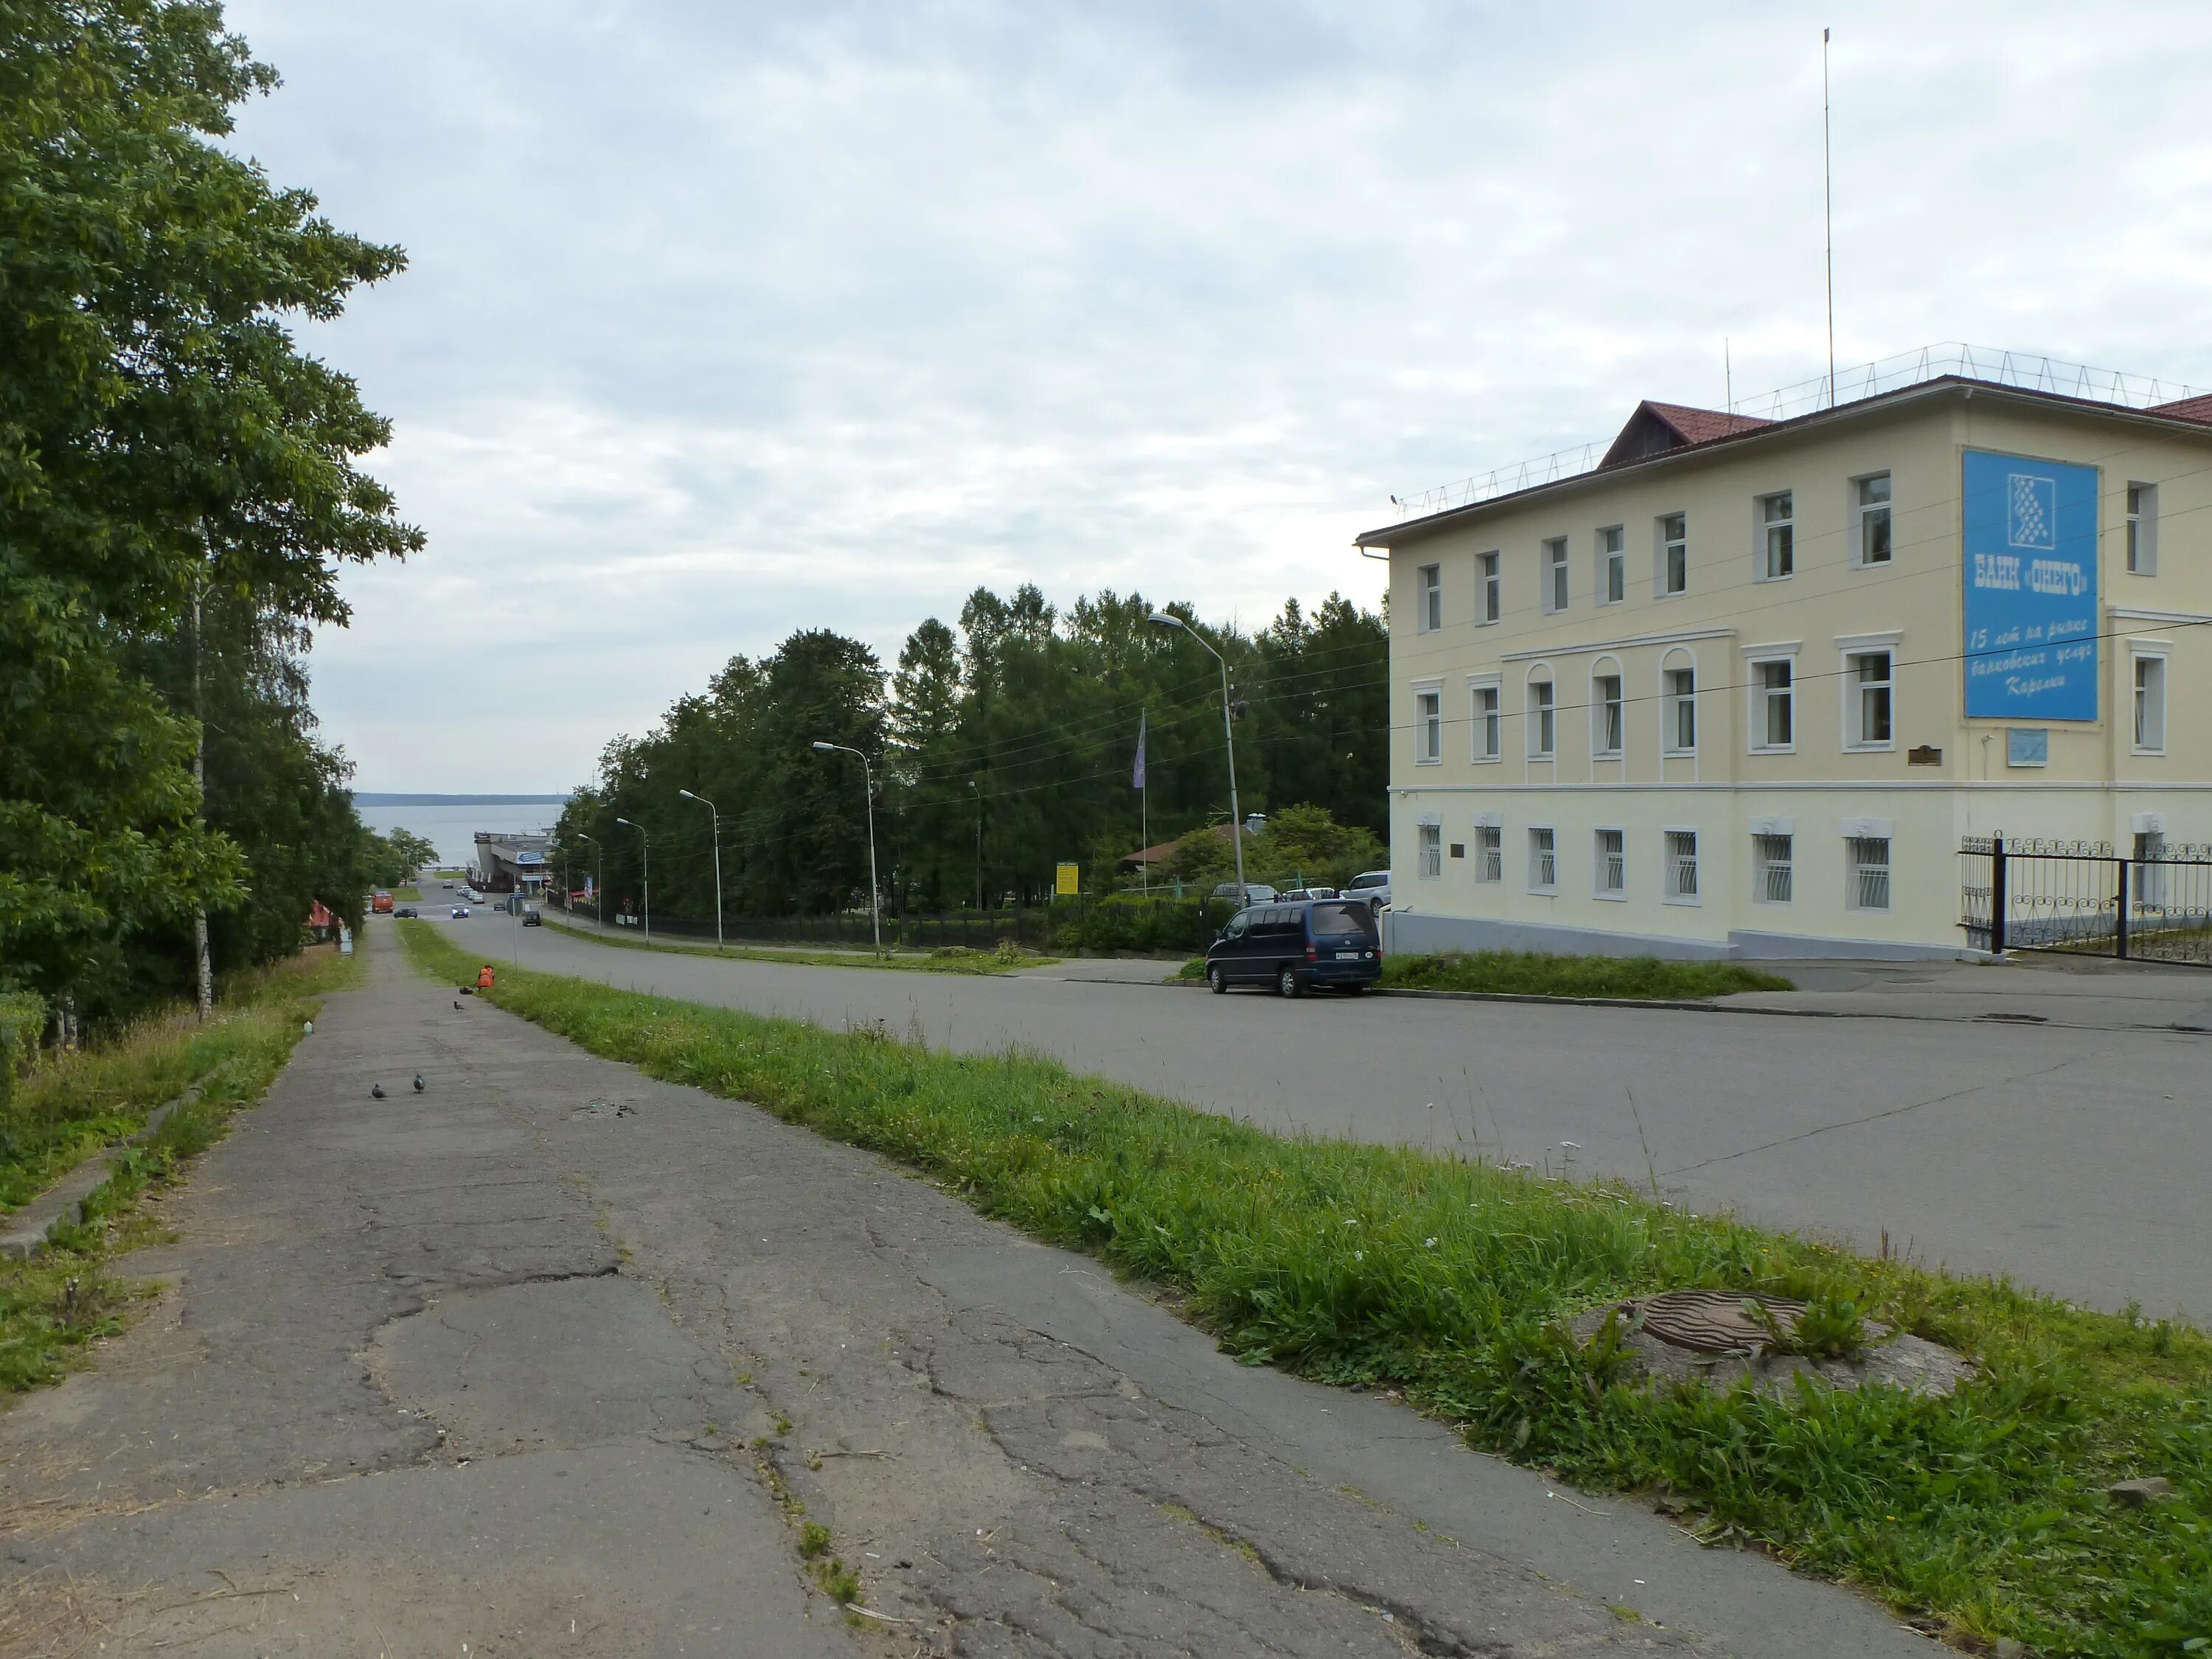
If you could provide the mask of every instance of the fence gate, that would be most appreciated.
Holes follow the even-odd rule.
[[[2106,842],[1968,837],[1960,846],[1962,925],[1972,945],[1995,952],[2032,949],[2212,967],[2212,846],[2166,843],[2160,835],[2142,834],[2127,854]]]

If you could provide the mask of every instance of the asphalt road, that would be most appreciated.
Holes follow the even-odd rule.
[[[428,917],[484,956],[653,992],[842,1026],[872,1023],[951,1048],[994,1052],[1015,1045],[1278,1130],[1452,1147],[1498,1159],[1620,1176],[1703,1210],[1730,1207],[1759,1222],[1944,1264],[2112,1310],[2136,1300],[2150,1313],[2212,1316],[2212,1095],[2205,1085],[2212,1036],[2155,1030],[2046,1029],[1960,1020],[1828,1018],[1401,999],[1275,998],[1084,976],[1088,964],[994,978],[792,965],[623,949],[482,912],[460,922]]]
[[[1632,1501],[1561,1492],[1395,1405],[1245,1366],[1084,1259],[1034,1244],[884,1161],[699,1091],[655,1082],[421,977],[374,928],[368,987],[332,997],[270,1095],[156,1211],[173,1240],[129,1257],[124,1271],[166,1278],[162,1296],[85,1371],[0,1417],[0,1654],[229,1659],[254,1656],[732,1656],[738,1659],[1401,1659],[1407,1654],[1913,1659],[1938,1650],[1847,1590],[1797,1578],[1759,1554],[1707,1549]],[[858,1577],[872,1618],[847,1621],[810,1581],[796,1505]]]

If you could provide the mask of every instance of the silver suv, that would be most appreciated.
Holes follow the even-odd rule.
[[[1340,897],[1366,902],[1372,911],[1378,914],[1391,905],[1391,875],[1389,870],[1364,872],[1355,877],[1340,890]]]

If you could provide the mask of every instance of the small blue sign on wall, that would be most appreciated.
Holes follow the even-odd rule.
[[[2094,468],[1969,449],[1963,456],[1964,647],[1966,666],[1966,715],[2028,720],[2090,721],[2099,718],[2099,660],[2097,613],[2098,473]]]

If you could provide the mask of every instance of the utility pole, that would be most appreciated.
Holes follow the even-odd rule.
[[[204,646],[203,609],[207,584],[204,578],[194,594],[192,605],[194,709],[196,723],[196,744],[193,769],[198,799],[195,815],[196,827],[205,830],[205,719],[204,703]],[[196,1007],[198,1018],[204,1021],[212,1015],[212,975],[210,937],[206,908],[204,901],[195,907],[194,930],[196,960]]]
[[[981,858],[982,831],[982,819],[979,781],[972,776],[969,781],[975,798],[975,908],[980,912],[984,908],[981,873]]]
[[[816,751],[850,753],[860,760],[864,769],[864,789],[866,798],[870,863],[872,932],[876,951],[881,952],[879,896],[872,815],[872,772],[866,755],[856,748],[816,740],[811,746]]]
[[[643,848],[643,901],[642,905],[644,942],[648,947],[650,943],[650,883],[649,834],[644,827],[623,817],[617,817],[616,823],[639,830]]]
[[[1226,674],[1225,657],[1181,619],[1164,612],[1154,611],[1148,619],[1152,623],[1183,631],[1214,655],[1220,666],[1224,732],[1231,805],[1231,817],[1240,908],[1248,902],[1242,843],[1242,820],[1238,805],[1234,763],[1234,750],[1229,682]]]
[[[679,796],[708,806],[710,812],[710,824],[713,836],[718,951],[724,948],[722,889],[719,846],[719,817],[717,810],[713,803],[687,789],[679,789]]]

